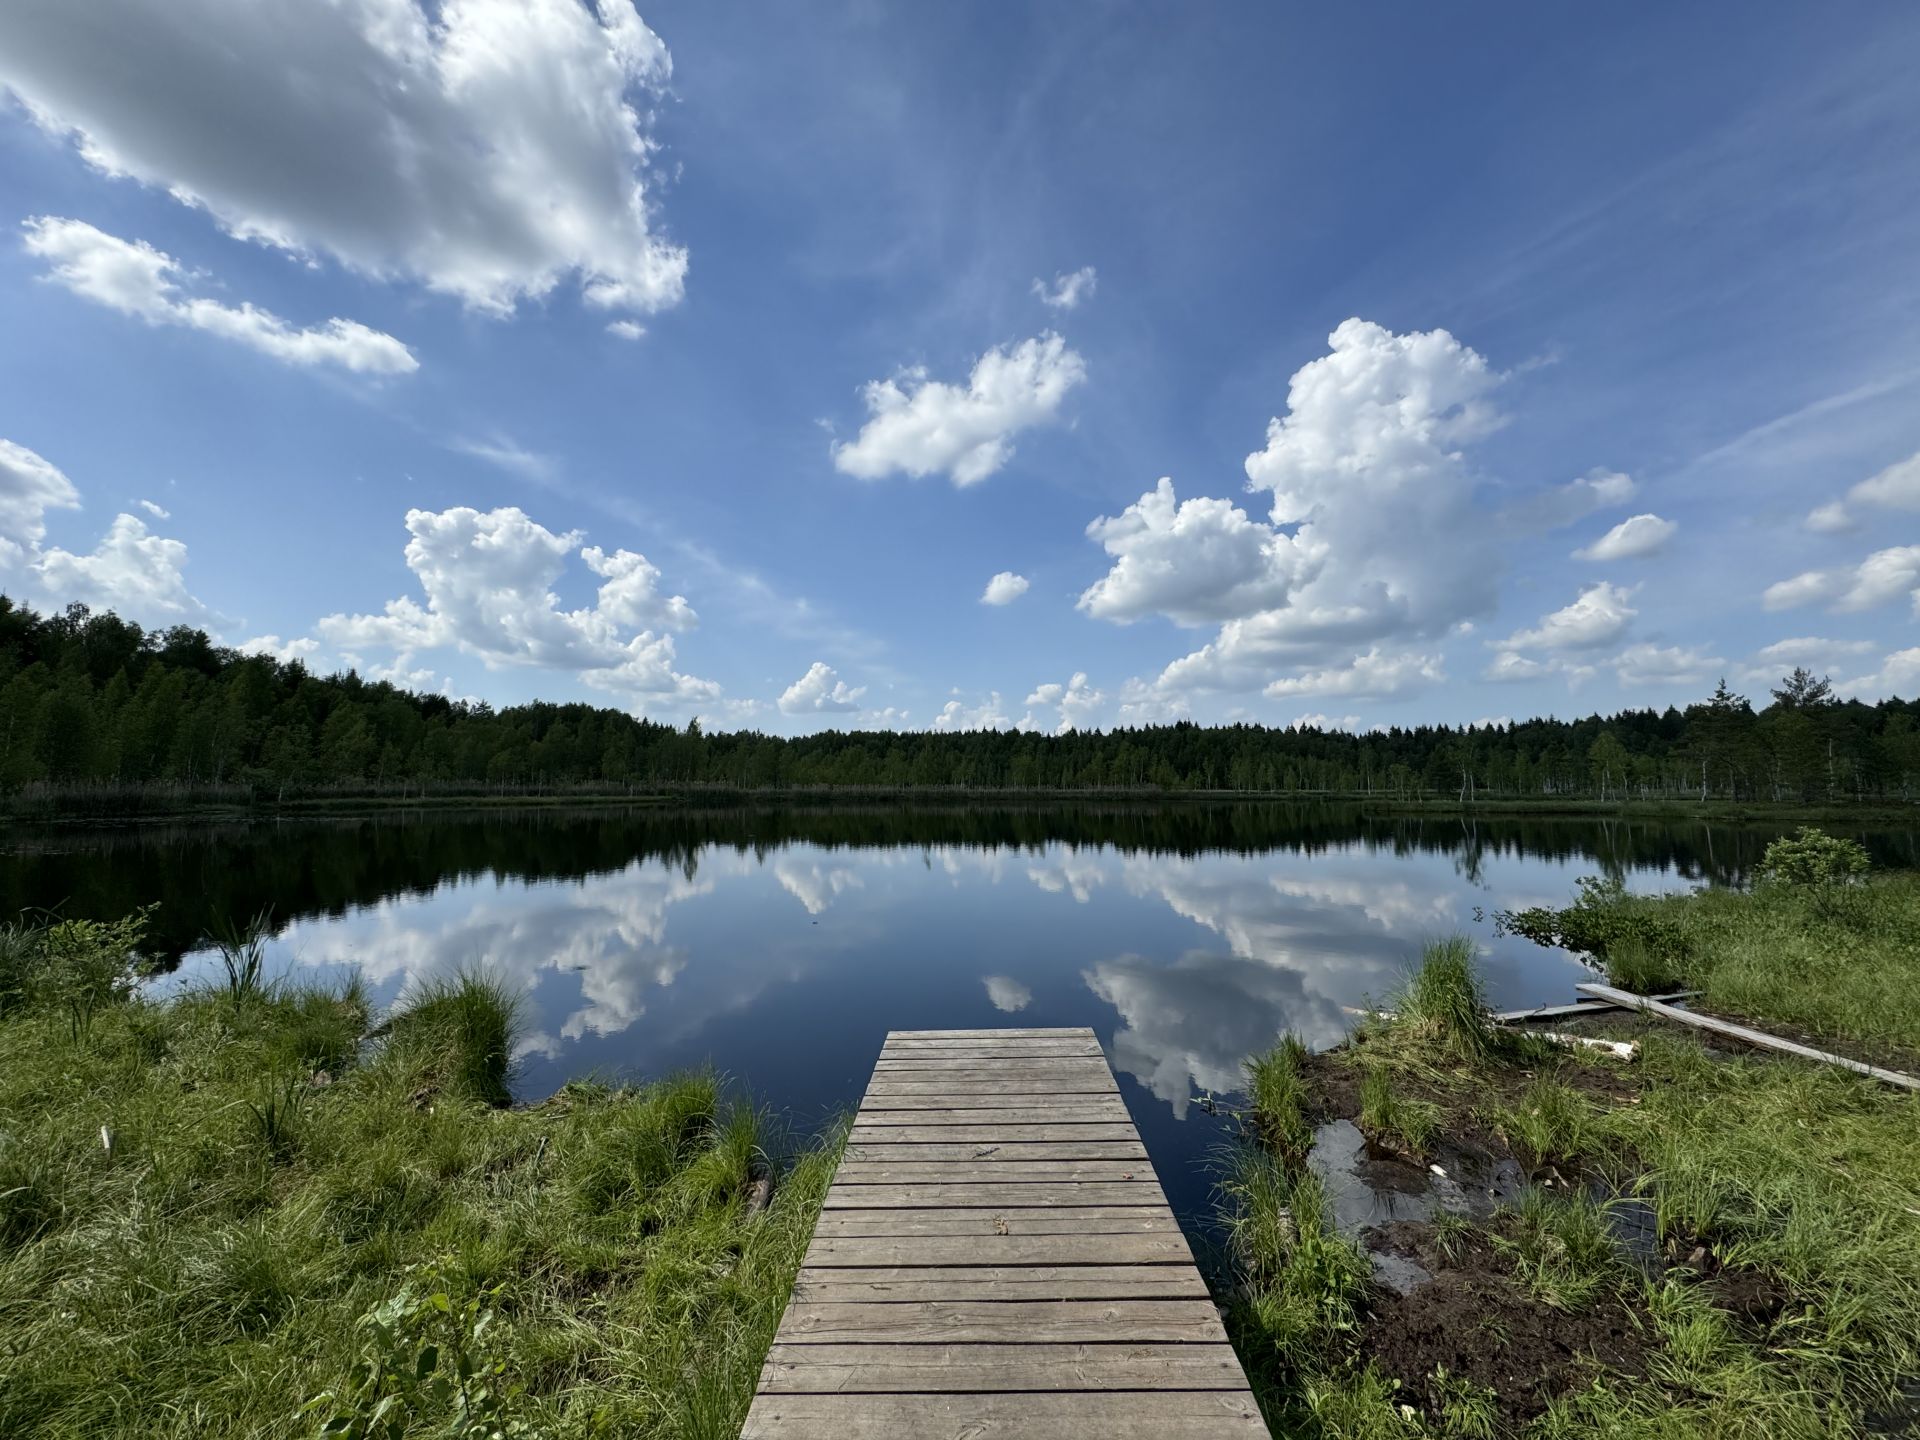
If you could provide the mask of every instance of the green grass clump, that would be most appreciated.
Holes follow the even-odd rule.
[[[1227,1230],[1244,1279],[1231,1305],[1243,1353],[1265,1375],[1279,1380],[1309,1372],[1330,1352],[1352,1342],[1372,1272],[1359,1248],[1334,1230],[1322,1183],[1311,1171],[1290,1166],[1258,1146],[1236,1146],[1222,1189],[1228,1201]]]
[[[1380,1065],[1370,1065],[1363,1072],[1360,1090],[1361,1109],[1358,1126],[1371,1140],[1416,1158],[1424,1157],[1440,1127],[1441,1111],[1435,1103],[1415,1099],[1397,1090],[1387,1069]]]
[[[1494,1125],[1513,1148],[1537,1168],[1553,1164],[1576,1164],[1593,1157],[1601,1147],[1598,1119],[1592,1104],[1575,1089],[1548,1074],[1535,1079],[1512,1106],[1496,1106],[1491,1113]]]
[[[1575,1310],[1622,1280],[1622,1262],[1610,1235],[1603,1207],[1590,1196],[1573,1192],[1554,1193],[1530,1188],[1508,1213],[1510,1222],[1504,1234],[1495,1234],[1495,1245],[1508,1253],[1517,1277],[1537,1299],[1554,1308]]]
[[[1396,1006],[1398,1023],[1435,1042],[1459,1060],[1481,1064],[1498,1056],[1506,1040],[1489,1016],[1476,964],[1474,946],[1464,937],[1456,936],[1427,943],[1419,965],[1409,976]]]
[[[1296,1159],[1304,1156],[1312,1144],[1313,1130],[1307,1118],[1308,1088],[1302,1072],[1308,1055],[1304,1044],[1293,1034],[1287,1034],[1270,1050],[1247,1062],[1246,1072],[1255,1128],[1267,1144],[1284,1156]]]
[[[477,972],[430,979],[404,998],[391,1017],[382,1061],[396,1085],[411,1086],[420,1100],[437,1094],[497,1106],[509,1104],[512,1042],[519,1023],[520,998],[497,979]]]
[[[512,997],[472,977],[416,993],[383,1040],[370,1040],[364,991],[259,984],[236,1005],[231,986],[187,991],[161,1004],[111,994],[77,1035],[65,1001],[43,992],[0,1013],[0,1435],[312,1435],[330,1418],[362,1423],[384,1402],[407,1436],[454,1434],[467,1421],[554,1437],[734,1437],[835,1164],[832,1145],[781,1162],[789,1140],[709,1075],[632,1088],[576,1085],[531,1108],[500,1107],[513,1037]],[[747,1214],[753,1176],[779,1171],[770,1207]],[[104,975],[128,957],[95,956]]]

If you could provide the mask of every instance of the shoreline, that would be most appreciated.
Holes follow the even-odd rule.
[[[437,793],[374,791],[275,800],[238,798],[223,790],[184,792],[131,805],[94,809],[84,792],[48,796],[16,794],[0,802],[0,819],[12,826],[73,827],[424,814],[643,810],[663,814],[752,809],[839,810],[864,806],[927,811],[1004,807],[1274,807],[1336,809],[1368,818],[1633,820],[1751,825],[1816,823],[1895,826],[1920,823],[1920,801],[1795,804],[1663,797],[1610,802],[1580,797],[1394,798],[1366,792],[1100,788],[818,787],[763,789],[699,786],[639,792],[451,789]]]

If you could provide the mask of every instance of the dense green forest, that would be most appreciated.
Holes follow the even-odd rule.
[[[1725,688],[1689,707],[1465,729],[1425,725],[1356,735],[1258,726],[1180,724],[1050,736],[1015,732],[826,732],[795,738],[672,726],[589,705],[536,703],[499,709],[406,691],[350,673],[319,677],[298,663],[240,654],[183,625],[158,633],[79,605],[45,617],[0,595],[0,790],[10,795],[216,791],[266,800],[366,789],[458,791],[461,787],[645,790],[697,786],[761,789],[829,786],[1207,790],[1362,794],[1391,798],[1713,799],[1782,803],[1912,800],[1920,785],[1920,701],[1841,702],[1821,679],[1796,671],[1759,708]]]

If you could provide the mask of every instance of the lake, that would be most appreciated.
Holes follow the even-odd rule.
[[[1494,909],[1567,902],[1580,875],[1611,872],[1640,891],[1741,882],[1775,829],[1636,821],[1371,817],[1349,806],[1183,804],[1008,808],[622,809],[477,812],[12,832],[0,863],[0,907],[108,917],[157,899],[153,951],[169,969],[156,986],[190,983],[220,969],[204,940],[210,925],[271,909],[275,971],[326,980],[358,969],[382,1004],[426,977],[468,967],[496,972],[527,997],[515,1090],[539,1098],[573,1077],[641,1078],[711,1064],[790,1117],[803,1135],[857,1102],[887,1029],[1084,1025],[1096,1030],[1177,1212],[1198,1223],[1211,1206],[1206,1158],[1227,1132],[1199,1097],[1236,1091],[1243,1062],[1289,1028],[1317,1046],[1338,1041],[1354,1007],[1390,994],[1426,939],[1462,932],[1479,944],[1492,999],[1505,1007],[1564,1000],[1589,972],[1570,957],[1492,933]],[[1857,833],[1882,863],[1915,864],[1913,833]]]

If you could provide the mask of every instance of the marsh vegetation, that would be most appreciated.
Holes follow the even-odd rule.
[[[1465,947],[1439,942],[1405,986],[1340,1049],[1313,1057],[1288,1041],[1250,1067],[1251,1123],[1222,1190],[1238,1263],[1229,1324],[1279,1433],[1347,1437],[1856,1435],[1911,1430],[1920,1416],[1920,1102],[1913,1095],[1798,1059],[1745,1051],[1663,1022],[1621,1016],[1568,1022],[1568,1027],[1637,1040],[1639,1060],[1621,1065],[1523,1038],[1489,1022]],[[1515,928],[1581,950],[1609,974],[1699,990],[1696,1005],[1768,1028],[1816,1037],[1838,1052],[1911,1063],[1920,1048],[1920,879],[1907,873],[1861,880],[1858,858],[1804,835],[1780,851],[1755,890],[1637,900],[1596,882],[1565,909],[1505,917]],[[1471,1198],[1504,1166],[1527,1182],[1501,1204],[1465,1202],[1349,1234],[1336,1230],[1320,1177],[1303,1161],[1318,1124],[1340,1115],[1358,1123],[1381,1170],[1415,1175],[1435,1163]],[[1418,1283],[1396,1289],[1380,1281],[1378,1255],[1418,1266]]]
[[[228,981],[150,1001],[133,982],[143,916],[112,923],[68,921],[0,933],[0,1435],[731,1436],[736,1433],[834,1163],[833,1147],[800,1146],[709,1074],[633,1088],[579,1082],[530,1107],[505,1103],[516,1021],[513,998],[478,974],[422,988],[380,1018],[356,982],[328,989],[269,982],[250,961],[244,934],[230,944]],[[755,1181],[778,1171],[770,1205],[757,1206]]]

